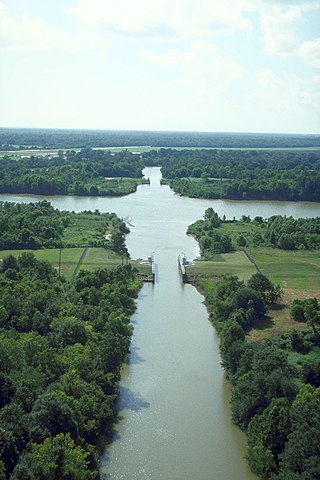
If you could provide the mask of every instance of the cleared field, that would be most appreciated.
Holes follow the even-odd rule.
[[[92,271],[98,268],[114,268],[122,264],[122,256],[110,250],[107,250],[103,248],[89,248],[81,263],[80,269],[84,269]],[[131,265],[139,269],[140,274],[151,275],[151,269],[150,265],[141,265],[138,261],[134,260],[128,260]],[[123,260],[123,264],[127,264],[127,260],[124,256]]]
[[[268,248],[261,249],[257,248],[253,248],[249,250],[250,255],[262,272],[271,279],[274,283],[279,284],[282,288],[286,288],[298,290],[305,290],[320,289],[320,250],[310,251],[286,251]]]
[[[77,265],[84,250],[84,248],[65,248],[61,250],[61,274],[68,280],[72,277]],[[59,269],[59,261],[60,249],[41,249],[39,250],[8,250],[0,251],[0,259],[10,254],[18,257],[21,253],[25,252],[29,252],[33,253],[38,260],[45,260],[49,262],[54,268]]]
[[[70,225],[65,228],[62,238],[62,243],[67,246],[71,244],[74,245],[89,245],[98,240],[102,240],[105,234],[111,233],[111,227],[107,230],[107,224],[108,222],[104,215],[97,215],[82,213],[78,214],[71,214],[71,220]]]
[[[81,262],[80,269],[84,269],[92,271],[98,268],[114,268],[122,264],[122,260],[121,255],[117,254],[113,251],[102,248],[88,248],[85,253],[85,248],[63,248],[61,251],[61,274],[68,280],[70,280],[76,270],[82,256],[84,253],[84,257]],[[39,250],[8,250],[0,251],[0,260],[4,257],[11,254],[17,257],[24,252],[32,252],[38,260],[47,260],[54,268],[59,269],[59,249],[43,249]],[[130,263],[137,268],[142,275],[151,275],[151,265],[141,265],[139,261],[135,260],[129,260]],[[125,257],[123,260],[124,264],[127,263]]]
[[[256,270],[255,266],[250,262],[243,251],[239,251],[231,253],[217,255],[213,261],[195,261],[194,265],[187,266],[186,271],[188,276],[192,276],[211,277],[229,274],[238,276],[242,280],[248,280]]]

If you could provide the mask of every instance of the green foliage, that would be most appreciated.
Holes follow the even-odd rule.
[[[89,461],[88,459],[89,453],[79,446],[76,445],[68,433],[66,434],[60,434],[52,438],[46,438],[42,444],[31,444],[31,451],[22,455],[21,461],[15,469],[10,479],[14,480],[94,480],[98,472],[89,470]]]
[[[129,265],[111,270],[98,269],[94,272],[82,271],[72,283],[63,282],[47,263],[37,260],[31,253],[20,256],[4,258],[0,274],[0,461],[6,476],[15,479],[94,479],[96,474],[96,461],[93,447],[98,444],[101,434],[107,432],[114,417],[121,366],[128,352],[132,330],[129,321],[135,307],[134,299],[140,286],[134,269]],[[16,277],[8,276],[7,271],[16,272]]]
[[[247,341],[245,333],[249,330],[253,318],[259,318],[266,306],[270,304],[278,294],[278,290],[264,275],[254,274],[246,285],[235,277],[226,277],[217,283],[207,280],[200,281],[200,286],[210,307],[211,317],[221,336],[222,364],[233,384],[231,408],[233,420],[248,433],[248,449],[247,458],[252,471],[262,479],[283,480],[303,479],[312,480],[320,478],[320,440],[319,436],[320,428],[320,379],[318,338],[314,332],[318,327],[317,320],[318,304],[315,299],[296,303],[302,310],[311,329],[302,332],[293,330],[277,338],[252,342]]]
[[[307,385],[303,387],[293,404],[290,412],[291,428],[285,450],[281,458],[280,467],[280,471],[285,473],[290,476],[290,474],[299,473],[301,478],[308,480],[320,478],[320,388],[313,388]]]
[[[263,200],[298,200],[319,201],[320,197],[320,153],[292,152],[249,151],[233,150],[190,150],[178,151],[161,149],[157,152],[144,153],[144,159],[151,158],[162,166],[162,172],[165,177],[173,180],[169,183],[176,193],[192,197],[207,198],[228,198],[238,200],[258,199]],[[285,244],[290,246],[290,240],[284,240]]]
[[[306,322],[312,329],[314,333],[314,337],[317,345],[319,345],[320,341],[320,306],[318,300],[315,298],[311,299],[301,300],[295,300],[290,310],[292,317],[296,320]]]
[[[211,258],[215,253],[231,251],[240,247],[269,247],[276,248],[288,251],[297,250],[314,250],[320,248],[320,217],[304,219],[294,219],[293,217],[279,216],[273,216],[266,220],[264,220],[260,217],[251,221],[250,217],[243,215],[240,220],[222,220],[212,209],[211,216],[206,213],[211,209],[207,209],[203,220],[199,220],[192,224],[188,228],[187,233],[192,235],[198,240],[200,247],[202,256],[206,258]]]
[[[87,212],[78,213],[70,212],[63,212],[53,208],[49,202],[42,201],[37,203],[23,204],[17,204],[6,202],[0,202],[0,250],[50,248],[88,246],[104,246],[119,251],[119,245],[125,249],[124,242],[124,237],[129,231],[124,222],[113,213]],[[6,277],[16,278],[16,272],[21,268],[30,266],[34,258],[26,253],[20,259],[20,266],[13,255],[3,260],[1,267],[2,271],[7,271]],[[26,229],[29,232],[27,236]]]
[[[266,306],[270,306],[278,300],[281,294],[279,286],[275,287],[268,277],[259,272],[257,272],[250,278],[247,284],[247,286],[257,291]]]
[[[270,474],[278,468],[281,455],[285,448],[288,433],[291,429],[290,412],[290,404],[287,398],[277,398],[272,400],[269,406],[263,411],[261,415],[256,415],[251,421],[248,428],[248,442],[249,446],[248,453],[248,459],[251,469],[262,478],[269,478]]]
[[[76,195],[107,196],[122,195],[134,192],[138,183],[137,179],[142,177],[142,170],[143,164],[140,156],[134,155],[127,151],[118,152],[113,154],[109,151],[96,150],[85,148],[77,152],[72,151],[53,157],[47,156],[24,158],[17,162],[14,158],[6,156],[2,160],[2,174],[0,180],[0,193],[27,193],[39,195]],[[44,230],[44,234],[49,236],[51,229],[51,225],[39,219],[39,228]],[[21,234],[32,242],[27,225]],[[120,177],[129,177],[124,180]]]

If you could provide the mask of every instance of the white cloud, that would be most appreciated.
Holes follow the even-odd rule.
[[[11,17],[5,5],[0,2],[0,39],[2,39],[2,44],[1,48],[5,50],[40,51],[52,51],[75,52],[94,49],[110,49],[111,43],[97,33],[84,29],[80,30],[78,34],[73,36],[58,27],[47,24],[44,20],[39,17],[34,17],[28,12],[23,14],[21,18],[17,20]]]
[[[319,38],[309,41],[304,42],[299,46],[297,50],[297,54],[313,66],[317,68],[320,68],[320,36]]]
[[[252,100],[261,108],[267,111],[272,111],[280,115],[284,111],[289,112],[296,111],[298,107],[299,109],[313,108],[320,116],[319,87],[319,81],[320,77],[315,77],[308,81],[303,80],[299,76],[292,74],[288,74],[278,75],[269,69],[264,69],[257,72],[256,77],[258,89],[251,95]]]
[[[183,78],[189,81],[195,81],[202,84],[209,84],[217,86],[224,90],[228,88],[229,84],[233,81],[243,77],[246,72],[242,67],[232,60],[220,55],[215,45],[205,40],[197,40],[192,42],[189,51],[178,49],[171,49],[163,54],[157,54],[149,50],[145,50],[138,52],[138,57],[148,64],[154,66],[170,66],[174,68],[180,68],[183,74]]]
[[[301,9],[294,7],[284,10],[279,7],[273,7],[271,8],[263,8],[260,13],[260,23],[265,54],[270,55],[275,55],[286,56],[293,53],[299,41],[298,30],[298,26],[302,18]]]
[[[222,28],[231,31],[241,30],[250,31],[254,28],[251,22],[243,13],[252,9],[250,0],[226,0],[222,2],[215,0],[178,0],[134,0],[116,0],[78,0],[75,6],[65,7],[73,16],[79,25],[91,28],[106,26],[124,32],[142,32],[154,28],[162,28],[169,29],[183,36],[193,36],[200,31],[205,32],[205,36],[218,32]]]

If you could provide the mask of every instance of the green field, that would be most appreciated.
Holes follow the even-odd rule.
[[[194,264],[186,267],[187,276],[191,276],[211,277],[229,274],[238,276],[242,280],[248,280],[252,274],[256,272],[256,269],[246,256],[243,251],[217,255],[213,261],[195,261]]]
[[[248,251],[251,257],[256,263],[262,273],[269,277],[274,283],[278,284],[283,288],[287,288],[299,290],[313,290],[320,289],[320,250],[310,251],[287,251],[269,248],[253,248]]]
[[[61,251],[61,274],[69,281],[78,269],[84,269],[92,271],[98,268],[113,268],[122,264],[122,256],[112,251],[102,248],[63,248]],[[19,256],[22,252],[32,252],[38,260],[47,260],[52,266],[58,270],[59,266],[59,249],[41,249],[39,250],[8,250],[0,251],[0,260],[7,255]],[[151,275],[151,269],[150,265],[141,265],[139,261],[133,260],[129,260],[130,264],[138,269],[140,274],[145,275]],[[81,264],[79,264],[81,257],[84,254]],[[126,260],[124,257],[123,262],[126,265]]]
[[[81,213],[79,214],[70,214],[70,224],[65,229],[63,233],[62,240],[63,245],[67,246],[74,245],[89,245],[98,240],[102,240],[104,235],[112,232],[107,230],[107,221],[104,215],[95,215],[91,214]]]
[[[127,259],[124,256],[122,260],[121,255],[115,253],[115,252],[101,248],[89,248],[81,263],[81,269],[85,269],[91,271],[97,268],[113,268],[119,265],[123,264],[127,264]],[[151,269],[150,265],[141,265],[138,261],[130,259],[128,262],[133,266],[137,268],[141,274],[150,275],[151,273]]]
[[[61,274],[68,280],[71,278],[76,268],[82,254],[85,248],[65,248],[61,250]],[[58,270],[59,266],[59,259],[60,249],[40,249],[38,250],[8,250],[0,251],[0,259],[8,255],[12,255],[17,256],[24,252],[32,252],[38,260],[45,260],[49,262],[52,266]]]

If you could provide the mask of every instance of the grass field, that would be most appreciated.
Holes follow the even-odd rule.
[[[70,217],[71,220],[70,225],[65,228],[62,239],[62,243],[66,246],[71,245],[89,245],[98,240],[102,240],[104,235],[107,233],[111,233],[111,230],[107,232],[108,219],[103,215],[96,215],[83,213],[77,214],[71,214]]]
[[[279,284],[282,288],[286,288],[298,290],[305,290],[320,289],[320,250],[310,251],[287,251],[269,248],[253,248],[247,251],[263,273],[271,279],[274,283]]]
[[[197,276],[208,277],[219,276],[229,274],[238,276],[242,280],[248,280],[252,274],[256,272],[256,269],[253,264],[249,261],[244,252],[240,251],[230,253],[217,255],[213,261],[195,261],[194,264],[186,267],[187,276]]]
[[[72,277],[77,265],[84,250],[84,248],[65,248],[61,250],[61,274],[68,280]],[[12,255],[17,256],[24,252],[32,252],[38,260],[45,260],[49,262],[54,268],[58,269],[59,265],[59,256],[60,252],[59,249],[42,249],[38,250],[8,250],[0,251],[0,259],[8,255]]]
[[[92,271],[98,268],[113,268],[122,264],[122,260],[121,255],[117,254],[113,251],[102,248],[88,248],[86,252],[85,252],[85,248],[63,248],[61,251],[61,274],[68,280],[70,280],[74,274],[76,270],[82,255],[85,253],[80,266],[80,269],[84,269]],[[59,249],[41,249],[39,250],[8,250],[0,251],[0,260],[4,257],[11,254],[18,257],[22,252],[32,252],[38,260],[47,260],[52,266],[58,270],[59,266]],[[150,265],[141,265],[139,261],[133,260],[129,260],[130,263],[137,268],[142,275],[151,275],[151,269]],[[126,263],[126,259],[124,259],[124,264]]]
[[[92,271],[99,267],[104,268],[113,268],[117,266],[122,264],[122,260],[121,255],[115,253],[115,252],[101,248],[89,248],[81,264],[80,268]],[[141,274],[151,275],[151,269],[150,265],[141,265],[138,261],[129,259],[129,262],[131,265],[137,268]],[[123,264],[126,264],[127,262],[126,258],[123,258]]]

